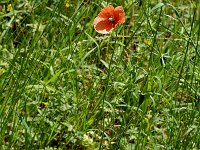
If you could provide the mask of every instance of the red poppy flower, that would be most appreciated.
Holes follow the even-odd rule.
[[[94,24],[94,29],[99,33],[103,34],[107,34],[111,32],[112,30],[116,28],[118,24],[123,24],[125,21],[125,14],[122,6],[119,6],[115,8],[112,5],[104,7],[98,15],[94,20],[93,26]]]

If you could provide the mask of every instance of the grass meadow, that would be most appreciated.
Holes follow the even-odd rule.
[[[25,149],[30,150],[34,149],[49,150],[95,150],[99,149],[106,150],[170,150],[179,149],[195,150],[200,149],[200,21],[200,5],[198,1],[187,0],[183,1],[177,0],[101,0],[0,0],[0,150]],[[99,34],[94,30],[93,21],[103,7],[108,5],[123,6],[126,17],[125,24],[119,25],[109,34]]]

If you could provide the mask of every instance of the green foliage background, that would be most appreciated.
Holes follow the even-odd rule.
[[[200,149],[200,106],[199,102],[200,94],[200,52],[199,48],[200,22],[200,6],[198,2],[194,1],[165,0],[161,1],[139,0],[134,1],[130,0],[101,1],[95,0],[68,0],[64,1],[54,0],[5,0],[0,2],[0,149],[84,149],[88,150],[97,149],[118,149],[122,150],[141,149]],[[111,34],[105,35],[98,34],[93,28],[93,21],[103,7],[110,4],[114,6],[123,6],[126,16],[126,21],[123,25],[119,25]]]

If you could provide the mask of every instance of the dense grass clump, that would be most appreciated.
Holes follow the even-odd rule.
[[[37,0],[5,0],[0,2],[0,149],[84,149],[88,150],[99,149],[118,149],[123,150],[140,149],[200,149],[200,105],[199,101],[200,95],[200,52],[199,48],[200,34],[200,3],[193,1],[183,1],[131,0],[100,1],[96,0],[68,0],[64,1],[52,0],[41,1]],[[98,34],[93,27],[93,21],[103,7],[110,4],[114,6],[123,6],[126,16],[125,24],[119,26],[112,32],[106,35]]]

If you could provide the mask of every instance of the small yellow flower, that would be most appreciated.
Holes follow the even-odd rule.
[[[12,3],[11,5],[10,3],[7,7],[8,12],[9,11],[13,11]]]
[[[68,8],[70,7],[70,0],[66,0],[65,3],[65,7]]]
[[[152,44],[151,40],[147,39],[146,40],[145,38],[144,43],[149,46]]]
[[[69,8],[70,6],[70,0],[66,0],[65,5],[66,8]]]

